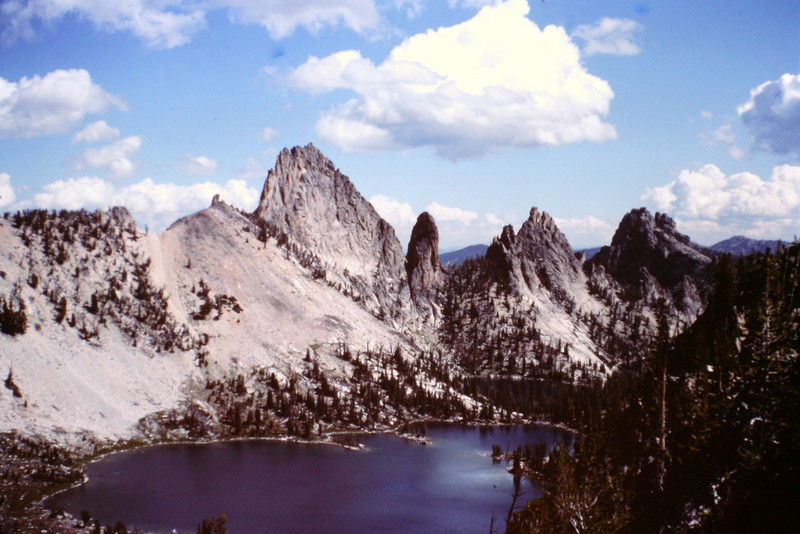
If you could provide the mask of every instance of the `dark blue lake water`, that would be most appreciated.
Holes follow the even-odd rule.
[[[546,443],[552,446],[560,440],[571,440],[571,434],[550,427],[527,426],[480,428],[435,424],[427,429],[433,443],[424,446],[389,435],[358,435],[358,439],[368,447],[368,452],[350,451],[334,446],[263,441],[242,441],[195,445],[173,445],[153,447],[109,456],[87,467],[90,480],[86,485],[64,492],[47,501],[48,508],[62,507],[76,515],[85,509],[105,524],[118,521],[155,533],[195,532],[201,519],[226,512],[229,534],[426,533],[488,533],[493,516],[500,533],[513,495],[513,481],[505,463],[494,464],[488,454],[495,442],[505,448],[527,443]],[[537,487],[526,484],[523,502],[542,495]]]

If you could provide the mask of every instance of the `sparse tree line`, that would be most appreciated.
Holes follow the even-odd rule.
[[[361,429],[387,429],[404,427],[418,419],[495,422],[501,420],[511,422],[521,421],[521,415],[511,409],[496,408],[488,398],[472,387],[457,366],[449,362],[438,352],[423,352],[405,356],[399,347],[393,350],[374,349],[355,353],[342,344],[337,351],[339,372],[321,368],[318,360],[309,348],[302,372],[286,376],[267,369],[254,370],[247,376],[239,374],[216,380],[207,380],[202,403],[192,403],[181,409],[151,416],[142,422],[140,428],[155,439],[174,439],[184,435],[193,439],[216,437],[248,437],[289,435],[305,439],[317,439],[331,431]]]
[[[140,235],[133,220],[124,209],[114,208],[107,212],[29,210],[5,215],[29,250],[25,263],[27,270],[27,287],[42,294],[52,306],[52,320],[76,331],[79,337],[87,341],[100,338],[102,328],[114,324],[137,346],[145,339],[157,352],[196,351],[199,361],[204,359],[203,348],[207,341],[207,337],[194,335],[187,325],[178,323],[169,312],[167,299],[163,289],[153,285],[150,274],[150,259],[145,257],[137,245]],[[11,286],[11,294],[0,296],[0,325],[3,333],[10,335],[23,334],[31,321],[25,301],[22,282],[18,281]],[[219,295],[209,304],[219,317],[224,309],[241,310],[234,297]]]
[[[537,326],[537,310],[533,308],[521,308],[514,301],[508,281],[488,258],[472,258],[453,268],[445,279],[442,318],[438,331],[440,343],[458,357],[458,363],[470,374],[489,374],[546,380],[591,383],[601,370],[599,365],[587,366],[570,358],[570,345],[559,340],[547,341]],[[615,339],[623,337],[611,326],[610,331]],[[580,311],[575,311],[576,317],[583,317]]]
[[[4,296],[0,296],[0,332],[7,335],[12,336],[20,335],[26,332],[28,325],[28,320],[25,303],[19,296],[9,295],[8,297]]]
[[[24,517],[32,504],[44,496],[44,491],[50,491],[54,488],[65,487],[78,483],[83,477],[82,467],[73,454],[63,448],[43,440],[23,436],[13,433],[1,433],[0,438],[0,534],[30,532]],[[10,372],[7,381],[13,379]]]

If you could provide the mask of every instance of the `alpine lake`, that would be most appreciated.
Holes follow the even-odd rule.
[[[356,451],[337,446],[265,440],[252,440],[154,446],[110,455],[87,466],[88,482],[47,499],[47,508],[62,508],[79,518],[84,509],[104,524],[118,522],[153,533],[195,533],[201,520],[225,512],[229,534],[336,534],[349,533],[414,534],[476,533],[502,532],[514,492],[514,481],[506,461],[494,462],[490,455],[495,443],[508,451],[525,444],[547,444],[548,450],[561,441],[572,442],[572,433],[548,426],[530,425],[480,427],[438,423],[427,425],[428,444],[405,440],[391,434],[356,434],[352,435],[365,449]],[[524,480],[518,506],[542,495],[539,487]]]

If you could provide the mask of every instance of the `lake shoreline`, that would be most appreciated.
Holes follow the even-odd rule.
[[[179,439],[145,443],[141,441],[129,442],[80,458],[80,467],[84,470],[84,477],[80,482],[45,494],[35,503],[37,507],[48,511],[57,509],[50,501],[64,493],[88,483],[94,475],[85,471],[90,464],[119,453],[157,448],[167,445],[206,445],[218,443],[265,442],[306,445],[330,445],[356,452],[365,452],[370,449],[360,442],[356,446],[335,439],[339,436],[348,435],[389,435],[405,441],[426,445],[436,441],[430,437],[400,431],[400,428],[386,428],[384,429],[339,429],[324,433],[324,438],[306,439],[287,435],[264,436],[221,437],[207,439]],[[425,424],[471,428],[485,427],[495,429],[518,426],[533,426],[573,433],[571,429],[564,428],[560,425],[540,422],[502,423],[493,422],[477,423],[465,423],[461,421],[423,419],[412,422],[416,424]],[[198,522],[203,517],[197,517]]]
[[[335,446],[355,452],[364,452],[369,451],[361,444],[354,446],[328,439],[306,439],[288,435],[277,435],[273,436],[238,436],[203,439],[181,439],[150,442],[125,444],[121,447],[112,446],[109,450],[91,454],[77,459],[78,467],[84,469],[90,464],[101,460],[111,455],[137,451],[157,447],[176,445],[206,445],[220,443],[247,442],[255,441]],[[577,435],[577,431],[564,424],[541,421],[529,421],[509,423],[442,420],[434,419],[417,419],[403,425],[425,424],[439,424],[454,425],[474,428],[487,427],[498,428],[522,425],[533,425],[553,428]],[[432,443],[432,439],[426,437],[399,431],[398,427],[385,429],[350,429],[333,430],[324,436],[350,435],[374,435],[381,434],[392,435],[406,441],[427,445]],[[37,500],[34,504],[43,506],[46,501],[66,491],[82,486],[90,480],[88,474],[84,474],[83,480],[66,488],[61,488]]]

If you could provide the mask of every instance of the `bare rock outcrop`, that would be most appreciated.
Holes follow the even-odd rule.
[[[550,215],[533,207],[528,218],[522,225],[516,237],[516,246],[520,260],[521,271],[527,285],[532,288],[537,284],[552,293],[557,292],[568,291],[577,284],[583,284],[584,280],[579,260],[575,256],[571,246]]]
[[[510,289],[526,292],[535,292],[543,290],[557,296],[585,283],[580,261],[576,258],[566,238],[550,215],[534,207],[516,235],[511,225],[504,227],[500,236],[495,238],[486,253],[487,262],[494,279]]]
[[[515,251],[516,235],[512,225],[506,225],[502,230],[501,235],[494,238],[486,253],[486,258],[489,272],[493,279],[505,287],[509,288],[515,279],[513,276],[515,269],[519,262],[515,255]]]
[[[411,297],[418,310],[435,312],[437,308],[441,286],[442,269],[439,259],[439,233],[434,218],[427,212],[423,212],[418,218],[412,230],[406,258],[406,269]]]
[[[376,315],[401,321],[408,315],[410,304],[403,249],[390,224],[380,217],[373,207],[356,189],[348,177],[343,174],[314,145],[284,149],[279,155],[275,167],[269,171],[254,218],[270,236],[277,238],[296,254],[309,258],[319,276],[324,278],[351,296]]]
[[[665,298],[683,311],[688,312],[687,318],[693,318],[701,307],[702,280],[706,269],[713,260],[698,247],[693,244],[687,236],[677,231],[675,221],[667,215],[659,213],[653,215],[644,208],[631,210],[622,220],[609,246],[605,246],[584,266],[590,276],[602,270],[621,287],[627,301],[637,301],[652,305],[656,299]]]

